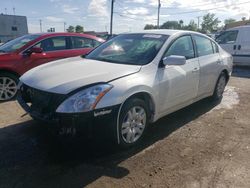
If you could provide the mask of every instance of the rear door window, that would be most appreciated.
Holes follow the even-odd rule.
[[[213,47],[212,45],[212,41],[204,37],[200,36],[194,36],[195,44],[196,42],[197,52],[199,57],[209,55],[214,53]]]
[[[72,47],[73,49],[84,48],[91,48],[95,47],[94,44],[93,40],[88,38],[80,37],[71,37],[72,41]]]

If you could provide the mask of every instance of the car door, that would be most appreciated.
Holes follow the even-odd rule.
[[[238,41],[239,41],[236,48],[236,52],[234,56],[234,62],[241,65],[250,65],[250,40],[249,36],[250,32],[250,27],[242,27],[240,30],[239,38]]]
[[[26,71],[30,69],[45,63],[56,60],[69,57],[72,57],[72,53],[71,55],[70,50],[69,37],[63,36],[58,36],[56,37],[51,37],[43,40],[34,45],[34,47],[38,47],[43,49],[42,53],[34,53],[23,55],[22,63],[24,66]]]
[[[166,112],[178,106],[193,100],[197,95],[199,80],[199,65],[198,58],[196,58],[195,53],[194,47],[192,39],[190,35],[186,35],[178,38],[172,43],[166,51],[163,57],[167,57],[172,55],[185,56],[186,58],[186,63],[183,65],[166,65],[165,67],[159,68],[157,73],[159,81],[159,91],[160,109],[161,113]]]
[[[223,49],[229,53],[234,56],[237,52],[238,47],[239,43],[240,30],[236,29],[234,30],[229,30],[224,32],[217,37],[216,40],[220,45]]]
[[[215,84],[218,78],[219,73],[221,64],[222,62],[220,56],[218,47],[216,43],[215,43],[211,40],[203,36],[199,35],[193,35],[194,40],[196,45],[197,53],[199,61],[200,69],[200,78],[198,92],[197,96],[199,97],[206,94],[213,92]]]
[[[75,56],[84,55],[88,53],[94,48],[96,47],[96,44],[93,39],[85,38],[87,37],[72,36],[71,38],[72,44],[72,48],[71,53],[75,55]]]

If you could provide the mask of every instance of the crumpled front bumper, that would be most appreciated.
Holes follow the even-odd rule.
[[[56,130],[58,134],[63,135],[74,134],[82,136],[91,137],[103,136],[115,139],[117,138],[117,122],[118,112],[121,105],[117,105],[104,108],[81,113],[58,113],[54,110],[57,109],[52,107],[53,111],[46,111],[46,113],[39,111],[32,107],[32,103],[25,100],[25,98],[19,90],[17,97],[17,100],[20,105],[33,119],[38,120],[48,125],[52,128]]]

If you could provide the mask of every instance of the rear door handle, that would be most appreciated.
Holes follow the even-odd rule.
[[[234,45],[233,48],[235,51],[237,46],[235,45]]]
[[[199,71],[199,67],[198,69],[197,67],[193,69],[192,72],[194,73],[198,71]]]
[[[222,63],[221,60],[217,60],[216,62],[217,64],[221,64]]]
[[[238,50],[241,50],[241,45],[238,45]]]

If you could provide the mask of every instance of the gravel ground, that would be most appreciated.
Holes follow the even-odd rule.
[[[196,103],[186,108],[167,116],[151,126],[147,133],[145,141],[138,147],[125,151],[120,151],[108,143],[101,143],[97,141],[87,141],[80,140],[67,147],[63,146],[46,133],[44,126],[31,120],[29,116],[24,116],[24,111],[14,102],[0,103],[0,188],[19,187],[25,188],[44,187],[68,187],[72,188],[89,187],[172,187],[185,187],[189,188],[204,187],[237,187],[250,187],[250,78],[250,69],[236,69],[226,89],[223,99],[220,104],[215,104],[206,99]]]

